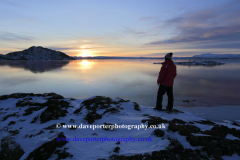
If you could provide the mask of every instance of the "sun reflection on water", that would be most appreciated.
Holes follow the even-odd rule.
[[[77,65],[81,66],[78,68],[83,69],[88,69],[93,68],[94,62],[92,61],[87,60],[83,60],[77,63],[79,64]]]

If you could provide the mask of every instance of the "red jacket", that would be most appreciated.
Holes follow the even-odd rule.
[[[165,86],[173,86],[174,79],[176,76],[177,75],[176,70],[176,66],[173,62],[172,60],[164,60],[166,61],[162,63],[162,66],[160,71],[159,74],[157,82],[159,85],[159,83]]]

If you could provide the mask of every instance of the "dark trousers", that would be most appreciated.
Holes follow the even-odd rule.
[[[170,110],[174,109],[173,108],[173,99],[174,101],[173,96],[173,86],[165,86],[160,84],[158,91],[156,106],[157,109],[162,109],[162,104],[163,96],[165,93],[166,92],[167,92],[168,100],[168,105],[167,109]]]

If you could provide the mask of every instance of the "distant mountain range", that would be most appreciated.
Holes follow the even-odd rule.
[[[173,59],[213,59],[211,58],[220,59],[240,59],[240,54],[216,54],[206,53],[208,54],[195,55],[191,57],[173,57]],[[80,57],[76,56],[73,58],[78,59],[163,59],[166,57],[123,57],[107,56],[103,56],[87,57]]]
[[[207,54],[195,55],[194,54],[193,58],[206,58],[206,59],[210,58],[211,60],[211,58],[224,59],[240,59],[240,54],[217,54],[205,53]]]
[[[12,52],[5,55],[0,55],[0,60],[4,61],[7,60],[74,60],[75,58],[69,56],[62,52],[53,50],[39,46],[37,47],[33,46],[27,49],[22,51]]]
[[[74,56],[75,59],[164,59],[164,57],[124,57],[110,56],[100,56],[88,57]],[[193,57],[173,57],[175,58],[182,59],[191,58]]]
[[[39,46],[37,47],[33,46],[23,51],[12,52],[5,55],[1,55],[0,53],[0,61],[19,60],[66,60],[85,59],[164,59],[164,57],[124,57],[108,56],[104,56],[84,57],[79,56],[81,57],[76,56],[72,57],[62,52],[53,50]],[[220,59],[240,59],[240,54],[216,54],[206,53],[208,54],[195,55],[192,57],[173,57],[173,59],[213,59],[211,58]]]

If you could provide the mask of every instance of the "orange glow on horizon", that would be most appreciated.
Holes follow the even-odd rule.
[[[81,53],[77,56],[86,57],[93,57],[92,52],[88,50],[80,50]]]

